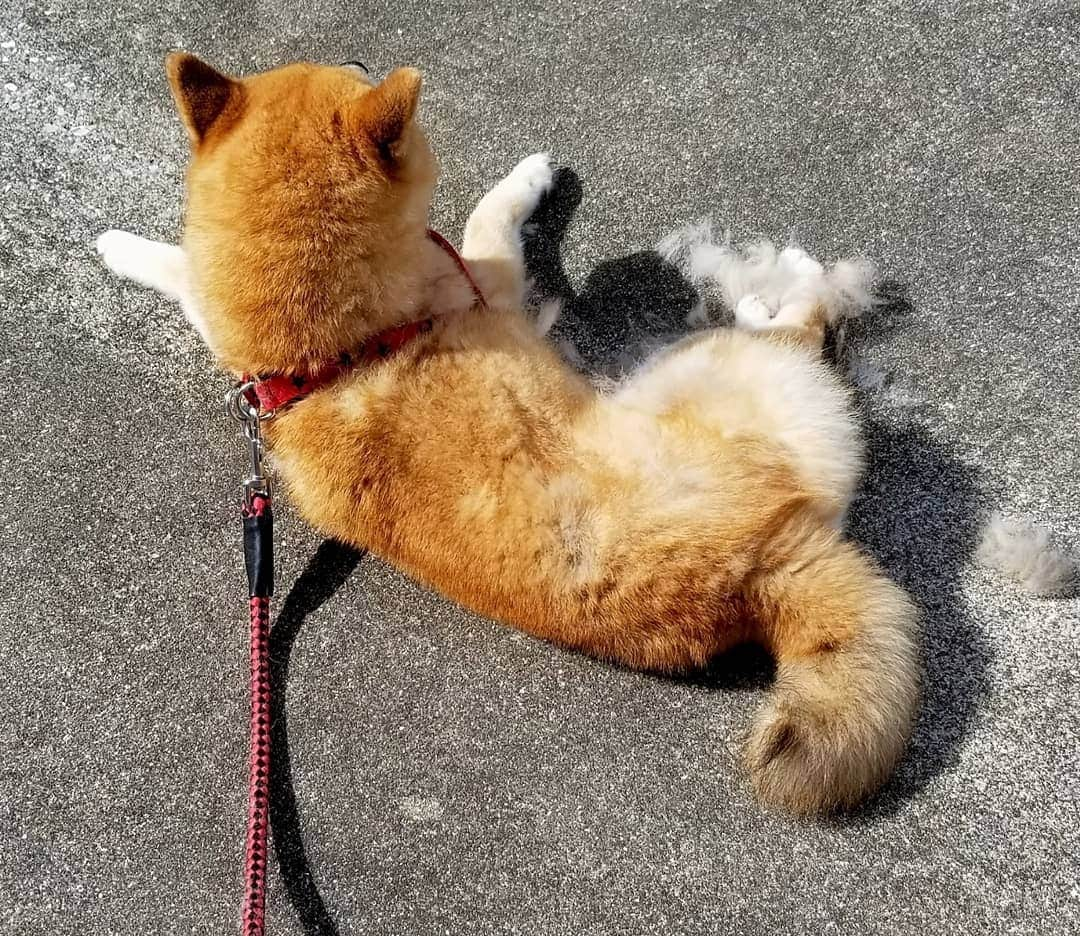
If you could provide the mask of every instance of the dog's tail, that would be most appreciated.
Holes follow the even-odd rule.
[[[757,582],[753,597],[760,610],[762,635],[777,661],[777,678],[770,699],[756,715],[745,757],[758,795],[766,802],[801,814],[832,811],[852,806],[881,785],[901,758],[917,709],[920,682],[915,609],[906,594],[879,572],[870,560],[832,531],[822,531],[814,543],[799,550],[800,558]]]

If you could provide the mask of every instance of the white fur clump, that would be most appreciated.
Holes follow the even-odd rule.
[[[1063,551],[1052,546],[1049,531],[1028,520],[1009,520],[996,511],[986,523],[977,556],[980,563],[1003,573],[1033,594],[1044,596],[1059,595],[1067,592],[1076,585],[1078,568],[1075,560]]]
[[[545,338],[561,316],[563,309],[563,301],[559,298],[551,298],[540,303],[535,315],[534,326],[538,335]]]
[[[872,363],[862,358],[852,357],[849,362],[846,371],[847,376],[853,385],[861,390],[878,392],[882,390],[892,381],[889,374]]]
[[[761,240],[740,249],[733,246],[729,231],[717,240],[710,220],[706,219],[677,229],[657,243],[656,249],[665,259],[677,266],[693,285],[707,292],[714,292],[729,311],[734,311],[743,298],[754,295],[777,317],[785,308],[822,306],[829,322],[857,315],[876,304],[872,290],[876,276],[875,266],[866,259],[841,260],[827,268],[794,244],[780,251],[771,241]]]

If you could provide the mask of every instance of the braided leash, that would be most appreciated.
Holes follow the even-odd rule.
[[[245,885],[241,927],[243,936],[264,936],[269,813],[270,751],[270,682],[269,659],[270,601],[273,590],[273,521],[271,484],[263,471],[260,414],[245,397],[246,386],[238,386],[226,395],[227,412],[241,422],[250,446],[253,474],[244,482],[243,525],[244,552],[249,588],[250,624],[250,730],[248,808],[245,859]]]
[[[270,595],[253,595],[250,599],[250,652],[251,682],[249,793],[245,861],[245,890],[241,931],[246,936],[262,936],[264,929],[264,909],[266,884],[270,765],[270,680],[268,647],[270,623]],[[272,519],[269,499],[256,498],[251,513],[244,507],[245,537],[251,520],[266,524],[269,539]]]

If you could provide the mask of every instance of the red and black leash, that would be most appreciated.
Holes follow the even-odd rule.
[[[250,594],[250,652],[251,680],[249,795],[245,858],[245,887],[242,921],[242,936],[263,936],[268,845],[270,760],[270,673],[269,658],[270,600],[272,591],[272,509],[270,497],[256,496],[244,513],[244,534]]]
[[[260,411],[248,401],[246,394],[252,388],[245,384],[231,389],[226,397],[227,412],[241,423],[250,447],[252,473],[243,486],[243,542],[249,590],[250,624],[250,737],[248,803],[245,861],[245,884],[241,926],[242,936],[263,936],[268,849],[270,758],[270,670],[269,655],[270,601],[273,591],[273,523],[271,482],[264,472]]]

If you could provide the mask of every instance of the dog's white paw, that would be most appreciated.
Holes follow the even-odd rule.
[[[143,247],[144,239],[125,231],[113,229],[101,234],[96,241],[96,248],[104,263],[115,273],[125,278],[134,278],[144,252]]]
[[[100,235],[96,242],[97,249],[106,265],[116,274],[154,289],[176,300],[185,301],[188,291],[188,269],[186,256],[180,246],[151,240],[120,230],[109,230]]]
[[[540,152],[529,156],[520,161],[507,177],[507,181],[512,180],[540,196],[551,187],[553,179],[553,171],[550,153]]]
[[[735,318],[737,326],[749,330],[759,330],[769,326],[776,313],[755,292],[742,297],[735,306]]]
[[[552,187],[553,173],[550,155],[546,153],[536,153],[522,160],[499,184],[496,189],[501,198],[505,198],[505,208],[517,224],[525,221],[533,212],[544,193]]]

